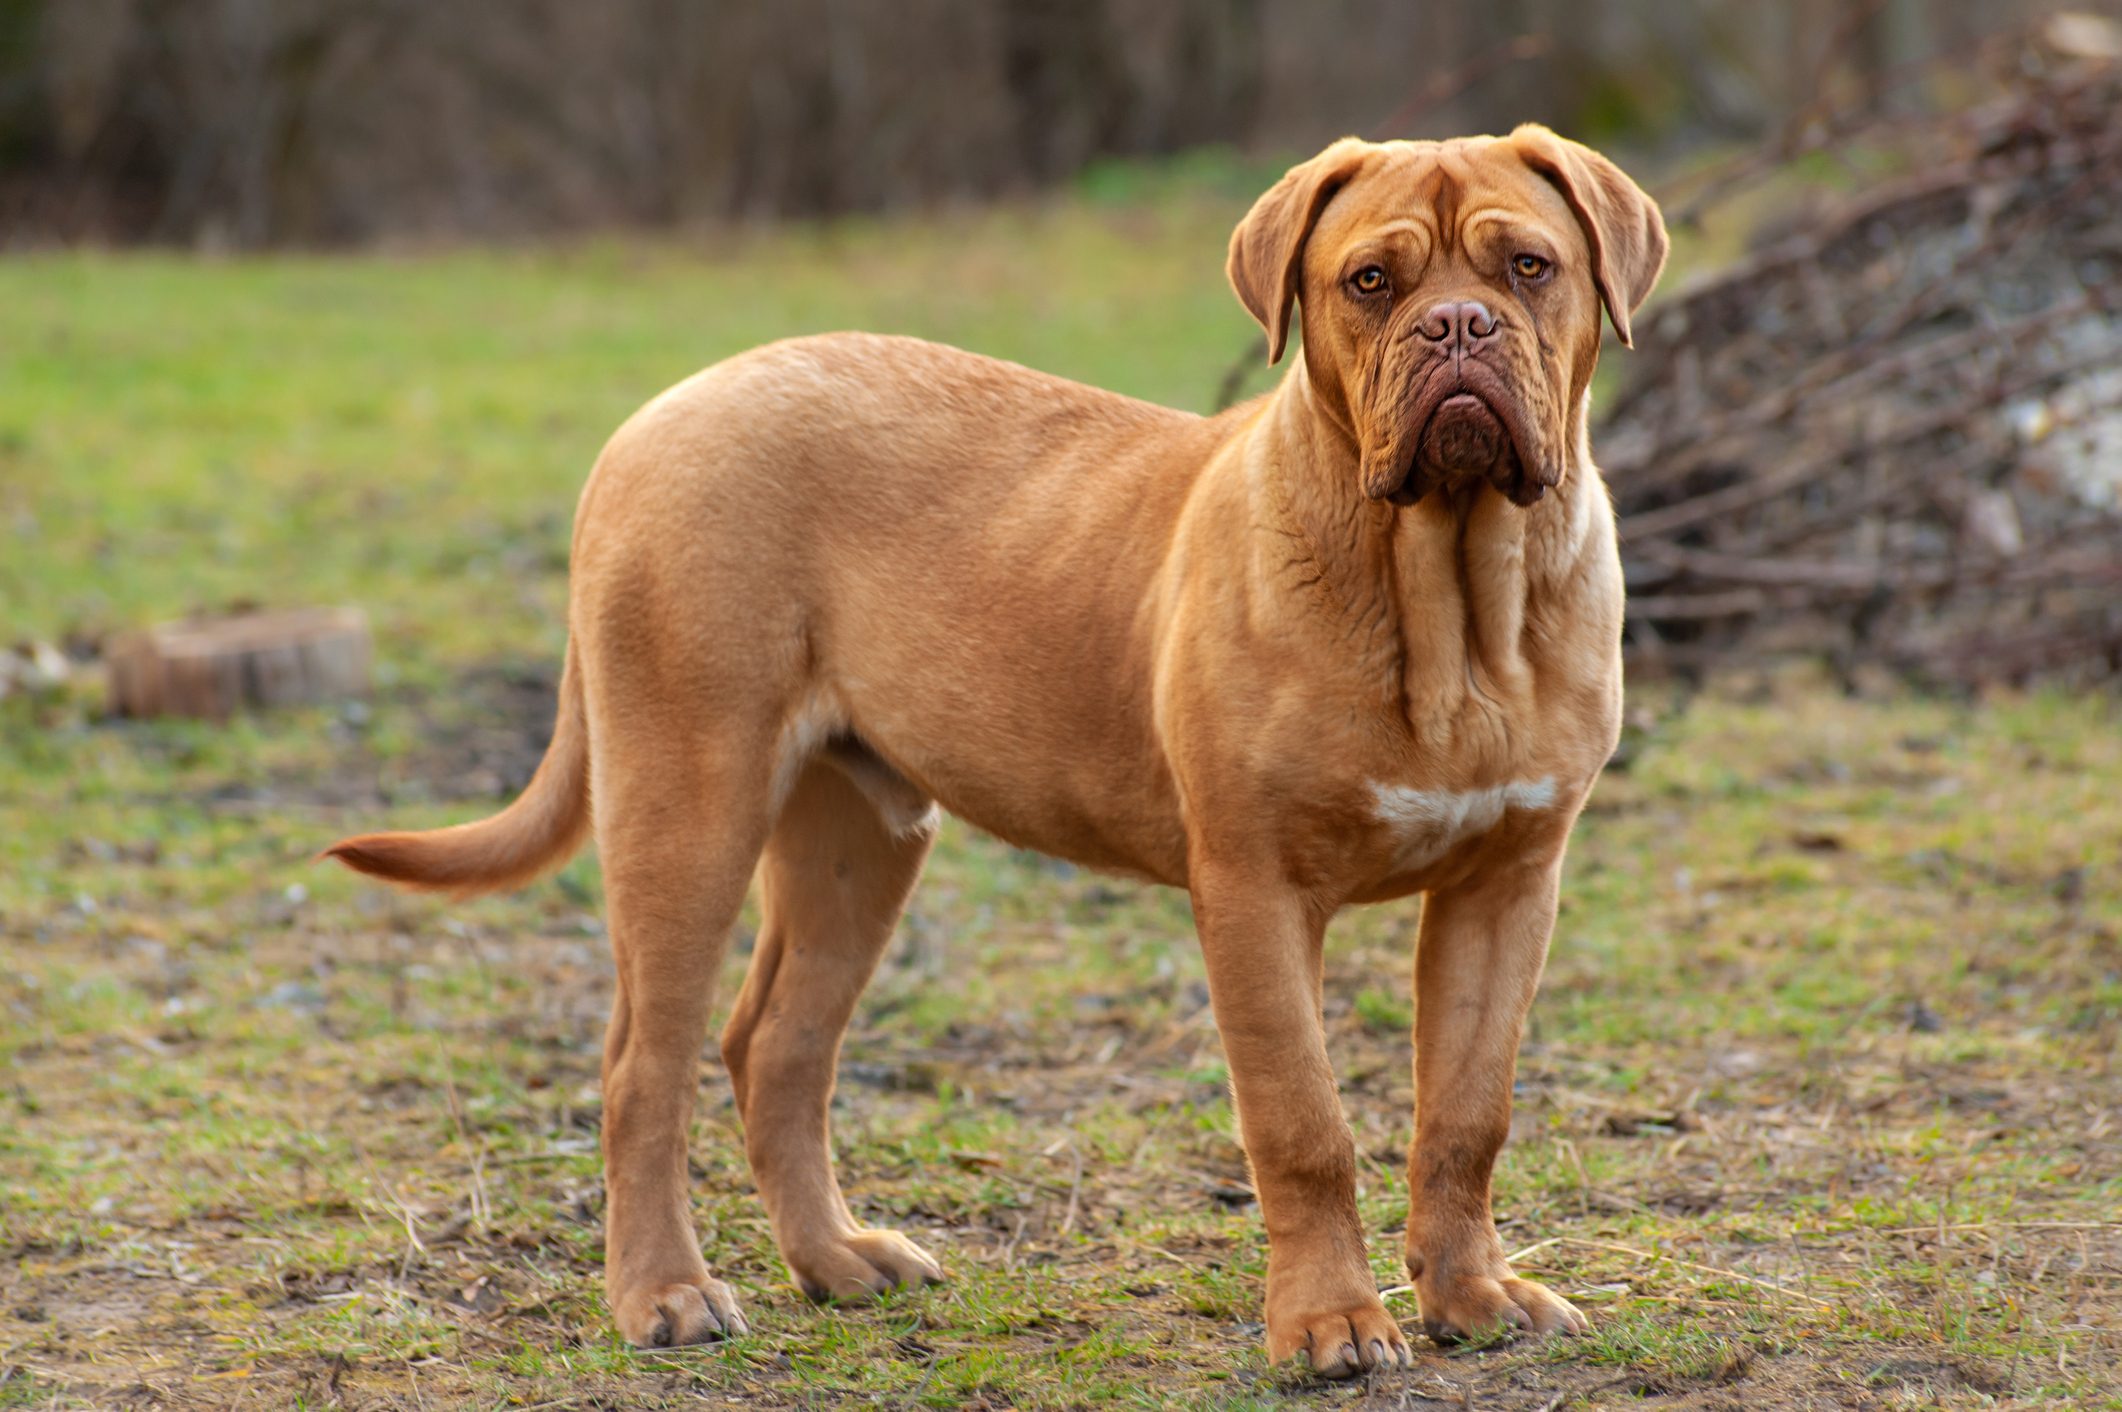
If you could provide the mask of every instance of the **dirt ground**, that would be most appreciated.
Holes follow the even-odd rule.
[[[2111,703],[2063,698],[1856,701],[1804,680],[1754,683],[1643,708],[1578,837],[1555,955],[1521,1063],[1517,1125],[1497,1186],[1505,1242],[1595,1317],[1587,1339],[1422,1354],[1414,1373],[1330,1388],[1263,1364],[1258,1317],[1264,1250],[1182,897],[1080,873],[951,828],[848,1042],[835,1117],[849,1195],[866,1219],[904,1228],[943,1259],[951,1284],[865,1308],[813,1308],[788,1285],[745,1173],[729,1094],[708,1054],[693,1149],[702,1239],[760,1332],[723,1347],[634,1354],[614,1341],[601,1305],[596,1063],[610,984],[591,859],[518,897],[456,907],[382,893],[301,861],[343,826],[475,814],[522,783],[542,746],[551,682],[543,669],[497,666],[348,713],[294,715],[225,732],[48,718],[10,810],[20,867],[5,900],[0,1157],[0,1406],[161,1407],[1077,1406],[1107,1405],[1786,1408],[2122,1406],[2122,1089],[2113,1062],[2122,1016],[2122,913],[2113,894],[2122,745]],[[1353,912],[1334,930],[1327,1005],[1382,1287],[1413,1323],[1396,1258],[1408,1113],[1408,905]]]

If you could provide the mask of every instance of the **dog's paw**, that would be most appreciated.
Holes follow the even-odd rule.
[[[1278,1363],[1301,1354],[1307,1356],[1312,1369],[1320,1377],[1339,1379],[1379,1370],[1412,1367],[1413,1355],[1395,1320],[1376,1296],[1352,1307],[1308,1313],[1279,1315],[1271,1310],[1268,1320],[1268,1349],[1271,1362]]]
[[[750,1328],[729,1287],[719,1280],[704,1276],[696,1280],[639,1288],[614,1300],[614,1316],[622,1337],[637,1347],[646,1348],[692,1344],[747,1334]]]
[[[884,1229],[861,1229],[820,1240],[785,1255],[798,1287],[813,1300],[854,1300],[878,1296],[894,1289],[940,1283],[945,1276],[936,1261],[912,1241],[895,1231]]]
[[[1416,1281],[1425,1331],[1435,1342],[1445,1345],[1506,1337],[1521,1333],[1550,1334],[1577,1334],[1589,1332],[1589,1321],[1573,1305],[1537,1282],[1513,1277],[1493,1278],[1474,1276],[1448,1281]]]

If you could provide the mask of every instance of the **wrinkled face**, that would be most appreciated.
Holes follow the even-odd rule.
[[[1601,313],[1587,242],[1560,193],[1516,158],[1455,144],[1392,149],[1335,194],[1307,242],[1301,299],[1307,371],[1322,395],[1345,410],[1361,447],[1363,488],[1369,496],[1410,505],[1432,490],[1470,480],[1483,480],[1523,506],[1560,482],[1575,442],[1573,420],[1597,360]]]
[[[1647,292],[1664,257],[1664,231],[1654,205],[1604,158],[1541,129],[1522,129],[1511,137],[1377,145],[1345,141],[1300,167],[1260,201],[1232,241],[1233,284],[1278,344],[1291,296],[1301,305],[1305,372],[1325,408],[1357,441],[1362,493],[1406,506],[1435,490],[1483,484],[1526,506],[1560,483],[1579,447],[1585,396],[1599,352],[1603,302],[1626,340],[1629,313]]]

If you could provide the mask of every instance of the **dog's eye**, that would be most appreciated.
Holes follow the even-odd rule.
[[[1388,282],[1384,271],[1379,266],[1371,265],[1358,270],[1350,281],[1350,285],[1358,294],[1371,295],[1382,292],[1386,287]]]
[[[1511,268],[1520,279],[1530,280],[1538,279],[1550,269],[1550,262],[1538,255],[1523,253],[1514,257]]]

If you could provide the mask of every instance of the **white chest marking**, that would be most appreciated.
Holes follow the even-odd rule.
[[[1464,791],[1424,790],[1372,781],[1369,786],[1374,798],[1373,815],[1398,835],[1399,849],[1396,864],[1401,869],[1419,868],[1435,861],[1463,841],[1489,831],[1511,809],[1540,810],[1554,806],[1557,793],[1552,776],[1532,781],[1515,781],[1488,788]]]

